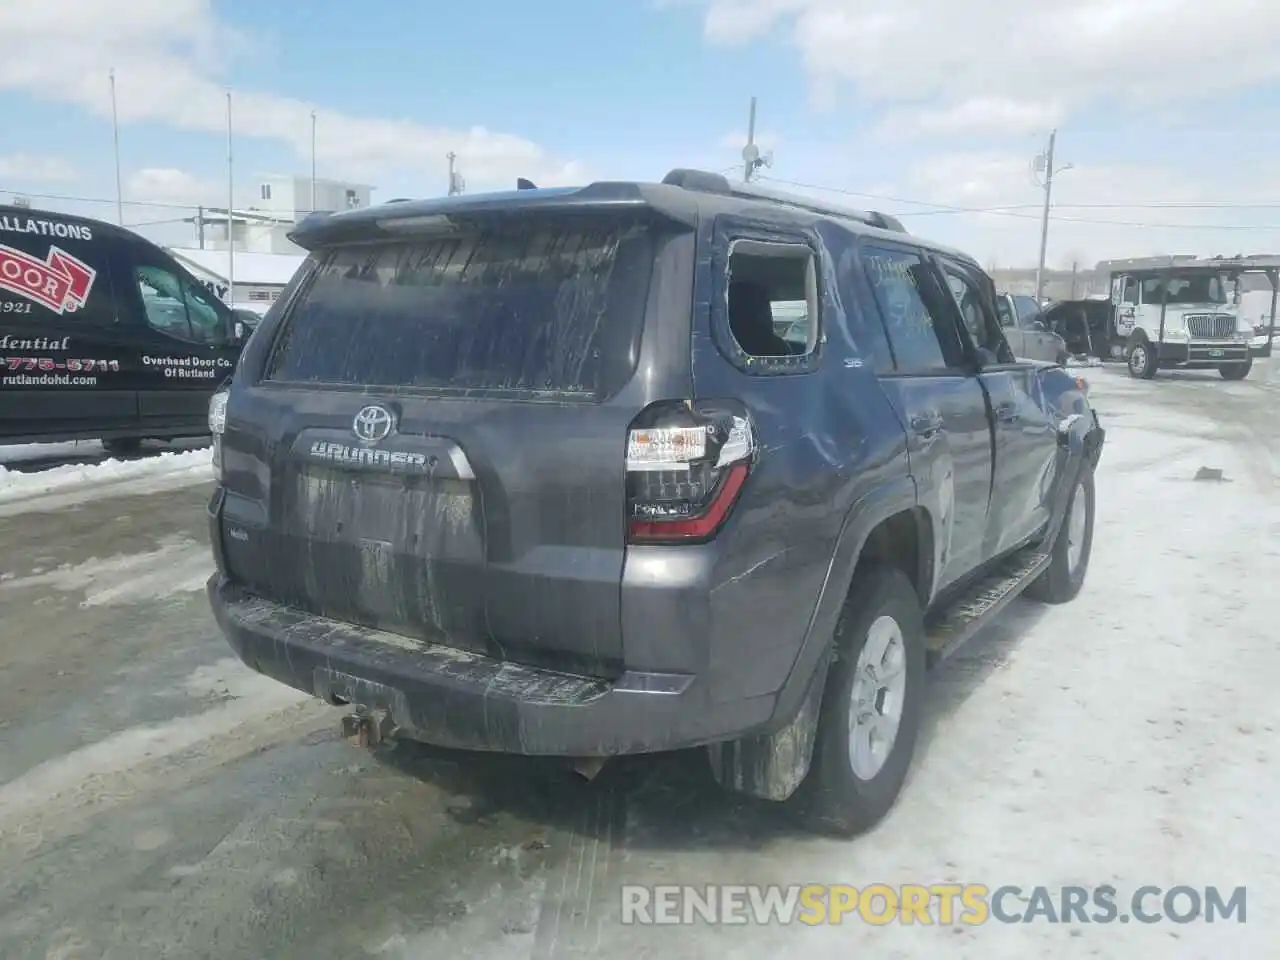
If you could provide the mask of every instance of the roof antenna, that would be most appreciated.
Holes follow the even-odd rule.
[[[531,190],[538,189],[536,185],[530,180],[523,178],[517,178],[517,190]]]

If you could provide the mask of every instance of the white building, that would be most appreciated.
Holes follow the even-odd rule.
[[[180,247],[168,249],[174,258],[225,302],[234,307],[265,313],[304,261],[306,256],[301,252],[288,253],[235,252],[233,264],[228,251]],[[230,293],[228,276],[234,267],[234,296]]]
[[[254,188],[254,200],[245,207],[228,212],[226,208],[201,208],[194,217],[185,219],[195,227],[195,249],[224,251],[232,247],[247,254],[282,254],[299,255],[303,252],[286,237],[299,221],[314,211],[333,212],[369,206],[373,186],[298,176],[270,175],[260,177]],[[230,219],[230,241],[227,233]]]

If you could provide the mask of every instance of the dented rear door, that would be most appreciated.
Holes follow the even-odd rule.
[[[625,444],[628,425],[644,403],[627,385],[634,379],[658,235],[640,215],[602,213],[570,219],[544,215],[450,224],[448,230],[341,246],[314,254],[315,271],[282,318],[261,378],[238,386],[224,441],[224,540],[229,576],[266,597],[324,615],[511,660],[585,673],[611,676],[621,665],[620,584],[625,548]]]

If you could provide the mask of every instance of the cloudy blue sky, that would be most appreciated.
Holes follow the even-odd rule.
[[[622,178],[659,179],[672,166],[737,169],[751,95],[759,97],[758,136],[775,155],[768,177],[853,204],[904,214],[910,229],[965,248],[989,264],[1033,265],[1038,251],[1040,192],[1029,169],[1052,127],[1059,128],[1055,215],[1050,234],[1050,265],[1159,252],[1226,253],[1280,251],[1280,5],[1222,0],[1211,6],[1179,0],[967,0],[557,0],[539,5],[506,0],[411,4],[398,0],[303,5],[241,0],[48,0],[0,5],[0,201],[21,192],[43,206],[115,218],[108,70],[116,69],[127,222],[181,242],[186,233],[153,223],[190,214],[181,205],[226,202],[226,89],[233,91],[238,199],[249,201],[254,173],[309,172],[311,111],[317,110],[319,175],[372,183],[376,198],[444,193],[447,151],[457,152],[470,192],[512,185],[518,175],[546,184]]]

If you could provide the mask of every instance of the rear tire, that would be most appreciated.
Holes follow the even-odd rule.
[[[826,681],[811,769],[796,799],[808,824],[821,832],[850,837],[871,828],[891,810],[901,790],[912,759],[920,724],[925,672],[925,643],[923,618],[917,594],[909,579],[895,567],[874,563],[857,576],[836,630],[834,656]]]
[[[1073,600],[1081,590],[1088,570],[1093,536],[1095,508],[1095,490],[1093,472],[1087,465],[1085,471],[1078,481],[1050,554],[1051,561],[1047,569],[1025,589],[1024,594],[1027,598],[1050,604],[1061,604]]]
[[[1222,364],[1218,367],[1221,376],[1226,380],[1231,381],[1239,381],[1245,379],[1251,371],[1252,365],[1252,356],[1245,361],[1240,363]]]

